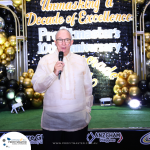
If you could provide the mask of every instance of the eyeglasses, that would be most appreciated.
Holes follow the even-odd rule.
[[[63,43],[63,41],[66,43],[68,43],[72,40],[70,39],[66,38],[68,39],[57,39],[55,40],[59,43]]]

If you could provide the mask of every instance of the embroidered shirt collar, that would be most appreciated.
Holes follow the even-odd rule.
[[[70,58],[71,54],[70,50],[69,53],[65,56],[63,57],[66,58],[68,61]],[[56,48],[55,53],[58,57],[58,53],[59,53],[57,49]]]

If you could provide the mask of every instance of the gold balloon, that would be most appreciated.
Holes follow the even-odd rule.
[[[127,74],[128,70],[126,69],[122,72],[125,73],[126,72]]]
[[[7,36],[6,32],[2,32],[4,31],[0,32],[0,34],[1,34],[5,37],[6,37],[7,40]]]
[[[15,51],[13,47],[9,47],[5,49],[5,52],[7,56],[13,56],[15,53]]]
[[[138,87],[134,86],[135,87],[130,87],[129,90],[129,95],[132,97],[139,96],[140,94],[140,89]]]
[[[122,94],[122,90],[120,89],[118,89],[117,92],[118,95],[121,95]]]
[[[118,75],[119,78],[123,78],[123,72],[119,72]]]
[[[150,51],[150,45],[148,46],[146,47],[148,48],[146,48],[149,53]]]
[[[10,46],[10,42],[8,41],[7,40],[4,44],[4,45],[6,48]]]
[[[1,32],[0,34],[0,43],[1,45],[4,44],[7,39]]]
[[[6,66],[7,62],[6,60],[2,60],[1,62],[4,66],[5,64]]]
[[[0,55],[2,55],[3,51],[3,49],[1,45],[0,47]]]
[[[27,72],[23,72],[22,75],[22,77],[27,78],[28,78],[28,73]]]
[[[145,42],[148,43],[150,42],[150,33],[145,33]]]
[[[33,88],[26,88],[24,92],[26,93],[28,99],[29,97],[29,99],[33,98],[34,92]]]
[[[10,57],[6,57],[6,61],[9,62],[11,61],[11,58]]]
[[[23,4],[19,5],[19,9],[23,10],[22,9],[22,5]]]
[[[150,59],[150,52],[147,52],[146,55],[147,59]]]
[[[5,50],[5,45],[1,45],[2,49]]]
[[[22,84],[23,84],[23,81],[24,79],[21,75],[19,78],[19,83]]]
[[[131,76],[130,74],[127,80],[128,84],[131,85],[137,85],[139,81],[139,77],[135,74],[131,74]]]
[[[25,0],[29,2],[32,0]]]
[[[33,98],[33,100],[31,102],[33,106],[37,108],[41,106],[42,106],[43,102],[40,98],[36,99],[37,98]]]
[[[129,75],[133,74],[133,71],[132,70],[128,70],[127,74],[128,72],[128,76]]]
[[[13,4],[14,7],[18,7],[18,5],[14,3]]]
[[[146,49],[149,45],[149,43],[145,43],[145,47]]]
[[[17,5],[18,5],[22,4],[22,0],[12,0],[13,3]]]
[[[4,53],[1,54],[1,59],[5,59],[6,58],[6,54]]]
[[[11,60],[11,61],[15,59],[15,54],[10,56]]]
[[[120,89],[119,85],[115,85],[113,88],[114,93],[118,94],[118,91],[116,90]]]
[[[32,69],[28,69],[28,71],[26,72],[30,73],[34,73],[34,70]]]
[[[45,93],[41,93],[40,95],[40,99],[43,100],[44,98]]]
[[[40,93],[36,92],[35,92],[33,96],[33,97],[37,99],[40,98]]]
[[[123,87],[122,90],[122,94],[127,94],[128,92],[128,88],[127,87]]]
[[[117,78],[116,82],[114,83],[117,85],[121,88],[127,85],[127,81],[125,79],[121,78]]]
[[[33,86],[31,81],[32,80],[28,78],[24,78],[23,82],[23,86],[26,88],[31,88]]]
[[[9,37],[8,40],[9,41],[11,46],[15,46],[16,44],[16,36],[13,35]]]
[[[35,73],[33,73],[28,73],[28,76],[31,80],[34,74]]]
[[[114,95],[113,98],[113,103],[118,106],[122,105],[124,102],[124,100],[120,98],[122,97],[118,95]]]
[[[126,94],[122,94],[121,97],[121,99],[125,101],[127,99],[127,95]]]
[[[128,78],[128,73],[127,72],[123,72],[123,78],[126,79]]]
[[[144,0],[136,0],[137,5],[138,4],[142,4],[146,1]],[[134,0],[134,1],[135,1],[135,0]]]

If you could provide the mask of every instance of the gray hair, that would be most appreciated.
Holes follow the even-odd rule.
[[[68,32],[70,35],[72,41],[72,36],[69,30],[65,27],[60,27],[60,28],[57,32],[55,36],[55,41],[56,39],[56,37],[59,31],[63,30],[68,31]]]

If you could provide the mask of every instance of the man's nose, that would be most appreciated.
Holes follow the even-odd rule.
[[[66,44],[65,39],[62,40],[62,41],[63,46],[64,45]]]

